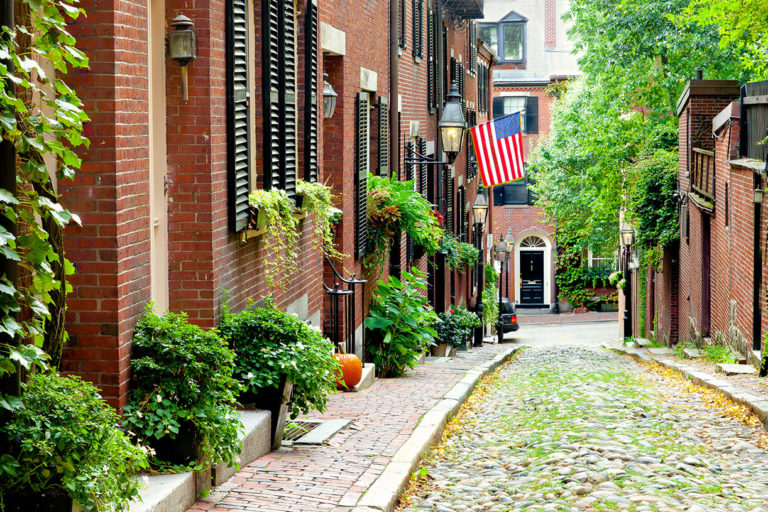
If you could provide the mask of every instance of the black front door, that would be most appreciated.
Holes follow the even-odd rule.
[[[544,253],[540,251],[520,251],[520,274],[521,304],[544,304]]]

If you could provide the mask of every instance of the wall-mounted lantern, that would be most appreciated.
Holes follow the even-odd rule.
[[[323,77],[324,78],[323,85],[323,115],[325,119],[330,119],[333,115],[335,110],[337,99],[337,93],[333,89],[331,85],[327,80],[328,74],[324,72]]]
[[[175,30],[170,32],[168,38],[170,58],[179,63],[181,69],[182,97],[184,103],[186,104],[188,100],[188,82],[187,67],[188,63],[196,58],[196,35],[192,29],[193,25],[191,19],[180,13],[170,24]]]
[[[446,154],[448,163],[453,163],[461,149],[466,128],[460,96],[455,80],[451,85],[443,111],[442,115],[438,123],[438,127],[440,132],[443,150]]]

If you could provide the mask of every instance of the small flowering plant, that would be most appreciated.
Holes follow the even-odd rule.
[[[175,439],[183,427],[192,425],[200,442],[201,459],[192,464],[198,469],[221,462],[233,464],[240,449],[238,434],[243,428],[234,407],[236,396],[241,387],[233,377],[234,354],[216,330],[206,331],[188,322],[185,314],[166,313],[161,316],[154,313],[150,305],[145,315],[137,324],[133,338],[134,356],[131,362],[133,372],[132,387],[129,402],[125,409],[123,425],[140,443],[152,446],[153,442],[165,438]],[[153,457],[152,462],[156,467],[168,467],[172,464]]]
[[[324,411],[328,395],[336,391],[336,376],[341,367],[333,356],[333,344],[295,315],[286,313],[278,309],[270,298],[264,307],[257,307],[253,303],[240,313],[232,314],[226,304],[220,328],[222,335],[236,355],[234,374],[247,392],[256,393],[264,389],[279,387],[280,383],[288,379],[293,385],[293,393],[290,404],[293,418],[312,409]]]

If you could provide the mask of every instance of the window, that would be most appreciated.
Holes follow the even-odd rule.
[[[413,56],[419,59],[423,56],[423,0],[413,0],[412,6],[413,10],[412,20],[413,24]]]
[[[502,63],[520,63],[524,62],[526,57],[525,50],[525,43],[527,18],[526,18],[512,11],[498,22],[494,23],[483,23],[479,25],[479,39],[483,41],[495,51]]]
[[[480,63],[478,66],[477,78],[478,90],[478,110],[487,114],[490,101],[489,98],[489,68],[484,64]]]
[[[496,52],[497,56],[499,54],[498,49],[498,24],[483,24],[479,26],[479,39],[483,41]]]
[[[514,182],[494,187],[493,191],[494,195],[494,205],[530,205],[534,204],[534,199],[529,187],[532,183],[526,170],[524,178]]]
[[[681,205],[681,215],[680,222],[681,234],[681,238],[687,243],[689,243],[689,210],[687,202]]]
[[[493,98],[493,118],[496,119],[525,109],[525,114],[521,117],[521,127],[524,133],[529,134],[538,133],[538,97],[534,96],[497,96]]]
[[[468,29],[469,39],[469,55],[468,70],[471,76],[475,76],[477,72],[477,44],[478,40],[477,35],[477,27],[476,22],[470,21],[469,30]]]
[[[605,253],[607,252],[594,252],[590,248],[585,262],[588,267],[608,267],[615,268],[617,260],[617,253],[616,251]]]

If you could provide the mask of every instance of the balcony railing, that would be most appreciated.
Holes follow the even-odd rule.
[[[714,203],[715,195],[714,156],[713,152],[693,147],[691,155],[691,190],[705,202]]]

